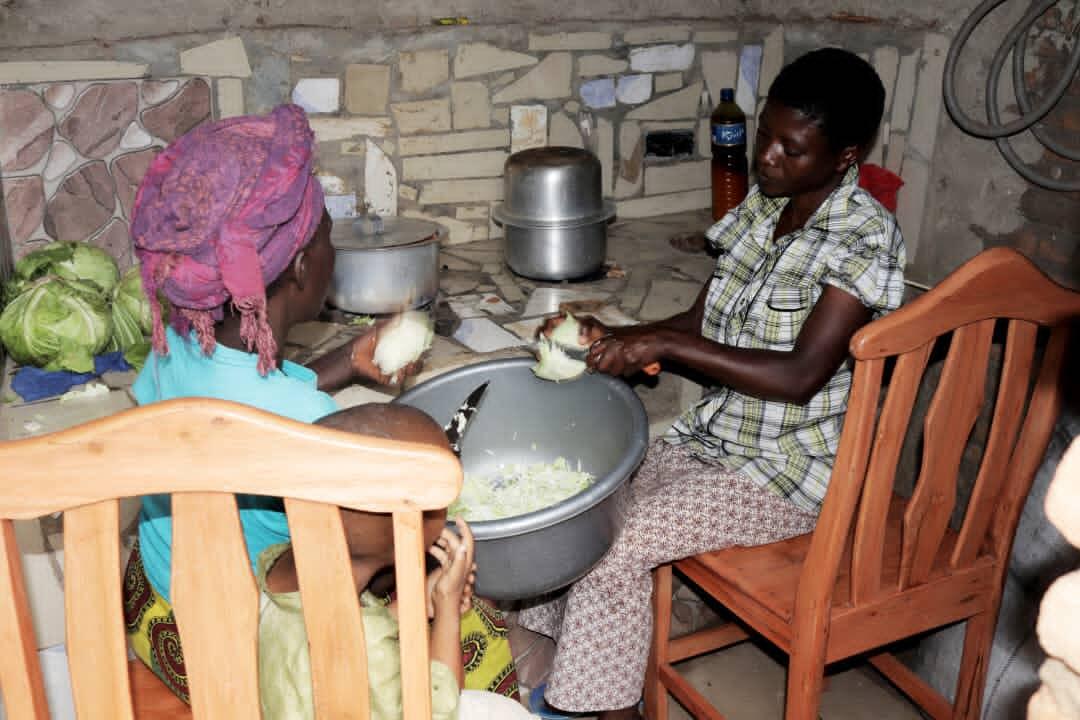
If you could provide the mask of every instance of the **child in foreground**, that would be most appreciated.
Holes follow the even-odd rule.
[[[456,532],[446,526],[446,510],[426,511],[423,522],[425,543],[439,566],[429,574],[427,584],[431,666],[433,720],[495,720],[529,716],[517,702],[492,692],[462,689],[465,678],[461,636],[462,616],[472,610],[475,573],[473,536],[467,524],[459,518]],[[289,543],[268,546],[258,557],[256,573],[262,595],[259,632],[259,672],[262,713],[267,720],[297,720],[314,717],[309,656],[294,556]],[[353,577],[360,597],[368,664],[372,720],[395,720],[402,717],[399,641],[395,601],[386,602],[376,597],[372,583],[392,570],[394,558],[391,515],[341,509],[342,519],[351,558]],[[424,413],[408,406],[379,404],[360,405],[323,417],[317,424],[341,430],[390,439],[447,447],[443,429]]]

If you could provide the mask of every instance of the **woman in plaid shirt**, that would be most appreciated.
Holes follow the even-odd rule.
[[[829,481],[851,384],[847,345],[860,326],[900,305],[906,250],[894,217],[858,185],[858,164],[875,141],[886,92],[873,67],[850,52],[832,48],[807,53],[784,68],[774,81],[759,120],[753,151],[758,181],[745,200],[705,233],[719,255],[713,275],[688,311],[663,321],[626,328],[608,328],[588,318],[582,320],[582,340],[592,343],[586,360],[591,369],[629,377],[653,362],[685,368],[713,380],[710,391],[679,418],[664,438],[654,443],[630,484],[624,528],[608,554],[587,576],[554,600],[522,610],[520,624],[556,638],[558,647],[545,698],[550,705],[565,711],[597,713],[602,720],[637,719],[651,632],[651,570],[661,563],[726,546],[766,544],[812,530]]]

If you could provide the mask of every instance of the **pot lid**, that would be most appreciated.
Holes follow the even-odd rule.
[[[335,248],[346,249],[366,249],[395,247],[419,243],[438,236],[441,227],[434,223],[416,219],[393,216],[366,216],[354,218],[344,218],[334,221],[331,233],[331,243]]]

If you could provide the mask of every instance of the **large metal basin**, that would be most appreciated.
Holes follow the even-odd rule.
[[[488,361],[453,370],[406,391],[395,400],[422,409],[444,425],[471,390],[486,380],[491,383],[463,438],[461,459],[466,473],[494,473],[501,464],[550,462],[560,456],[594,474],[597,479],[589,489],[554,506],[521,516],[471,524],[476,538],[477,593],[500,601],[533,597],[564,587],[588,572],[604,555],[622,524],[621,499],[627,480],[644,456],[648,441],[648,424],[643,405],[631,388],[622,381],[602,374],[586,374],[576,380],[558,384],[537,379],[530,370],[533,362],[529,357]]]

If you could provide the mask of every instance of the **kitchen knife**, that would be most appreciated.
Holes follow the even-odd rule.
[[[444,428],[445,433],[451,449],[455,455],[460,457],[461,449],[460,444],[467,424],[476,411],[479,404],[488,386],[488,382],[484,382],[470,393],[464,402],[456,411]]]

